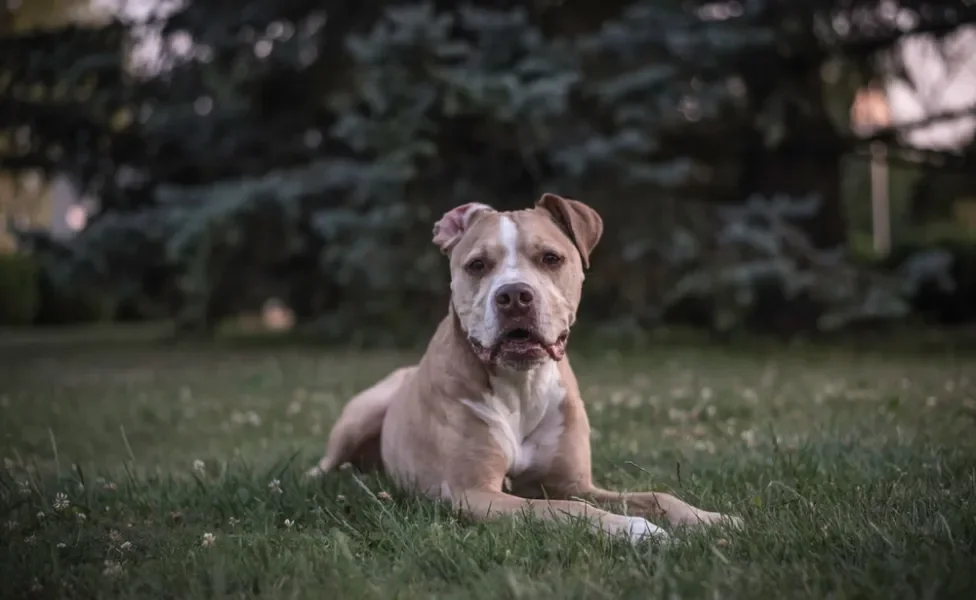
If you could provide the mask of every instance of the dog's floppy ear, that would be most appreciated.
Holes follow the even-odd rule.
[[[582,202],[565,198],[552,193],[546,193],[537,201],[537,206],[548,211],[558,224],[562,226],[580,252],[583,268],[589,268],[589,257],[603,235],[603,220],[596,211]]]
[[[490,206],[479,203],[467,203],[451,210],[444,214],[440,220],[435,223],[433,230],[433,243],[437,245],[444,254],[448,254],[461,238],[463,234],[471,225],[475,217],[484,212],[493,210]]]

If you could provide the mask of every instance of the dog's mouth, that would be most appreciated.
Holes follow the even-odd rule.
[[[505,333],[502,341],[526,342],[529,341],[540,341],[538,336],[533,332],[528,329],[522,328],[517,328]]]
[[[556,361],[561,360],[565,355],[565,349],[569,334],[568,330],[559,335],[554,341],[548,341],[536,329],[525,327],[517,327],[504,332],[493,346],[486,348],[472,338],[471,342],[477,354],[486,362],[496,362],[499,358],[505,361],[526,362],[535,362],[548,357]]]

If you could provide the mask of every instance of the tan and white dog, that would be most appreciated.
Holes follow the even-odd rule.
[[[483,204],[465,204],[446,213],[434,226],[433,240],[450,259],[451,304],[418,365],[398,369],[348,402],[330,434],[324,457],[308,474],[317,477],[348,461],[362,469],[383,468],[399,486],[448,503],[476,520],[529,512],[547,519],[585,518],[594,529],[635,540],[667,534],[645,518],[666,519],[673,524],[739,523],[739,519],[701,510],[665,493],[622,493],[601,489],[592,483],[589,423],[574,373],[566,356],[567,339],[576,316],[588,258],[603,234],[603,221],[594,210],[580,202],[545,193],[532,209],[500,213]],[[622,513],[626,506],[639,517],[600,510],[587,502],[609,505]],[[503,491],[506,478],[511,482],[512,495]]]

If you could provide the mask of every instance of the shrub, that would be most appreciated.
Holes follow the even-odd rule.
[[[899,274],[912,284],[906,291],[912,307],[926,321],[943,324],[971,322],[976,319],[976,243],[964,240],[947,240],[941,242],[909,243],[897,245],[888,257],[879,263],[881,267]]]
[[[776,197],[769,199],[754,197],[742,205],[721,210],[719,227],[709,227],[697,236],[680,229],[675,232],[670,268],[678,278],[668,289],[661,303],[663,315],[682,313],[688,318],[690,306],[698,307],[694,318],[718,333],[729,333],[737,329],[771,330],[788,333],[800,330],[835,331],[860,323],[891,321],[909,316],[911,307],[907,300],[923,280],[948,277],[945,262],[916,255],[916,268],[890,273],[857,267],[846,260],[844,249],[817,249],[794,223],[817,213],[816,197],[802,198]]]

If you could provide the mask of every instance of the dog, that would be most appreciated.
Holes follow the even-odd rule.
[[[384,469],[399,487],[448,504],[476,521],[528,513],[544,519],[584,518],[592,529],[635,541],[669,535],[648,519],[665,519],[673,525],[742,524],[738,518],[705,511],[663,492],[613,492],[596,486],[591,476],[590,425],[566,348],[580,301],[584,276],[591,254],[603,235],[603,221],[596,211],[582,202],[546,192],[530,209],[502,212],[480,203],[467,203],[446,213],[433,227],[433,241],[450,260],[450,305],[418,364],[400,368],[350,400],[330,432],[324,456],[307,474],[316,478],[347,462],[365,470]],[[607,504],[619,513],[594,507]]]

